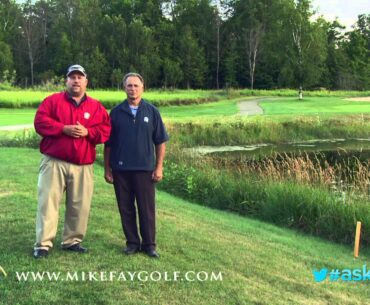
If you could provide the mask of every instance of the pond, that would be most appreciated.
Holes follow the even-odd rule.
[[[264,143],[262,144],[237,146],[200,146],[188,149],[189,152],[202,155],[216,156],[220,157],[237,158],[243,157],[243,159],[249,159],[258,160],[277,154],[299,155],[305,153],[326,153],[326,155],[349,156],[355,156],[363,161],[370,158],[370,139],[331,139],[329,140],[314,140],[277,144]]]
[[[353,139],[349,140],[339,139],[332,140],[314,140],[310,141],[279,144],[266,144],[238,146],[222,146],[218,147],[204,146],[188,149],[193,154],[203,156],[211,160],[214,166],[220,169],[226,169],[246,174],[254,174],[263,179],[270,179],[278,181],[287,179],[305,184],[326,186],[331,189],[349,192],[355,191],[369,198],[370,194],[370,139]]]

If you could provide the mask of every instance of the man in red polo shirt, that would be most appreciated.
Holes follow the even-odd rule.
[[[40,151],[43,155],[40,164],[38,184],[38,208],[36,222],[36,241],[33,254],[35,258],[46,257],[53,245],[53,241],[56,235],[60,202],[64,192],[66,192],[66,209],[62,242],[62,249],[82,253],[88,250],[80,245],[86,232],[93,189],[93,165],[96,155],[95,146],[104,142],[109,138],[110,130],[110,120],[106,109],[96,100],[86,95],[86,88],[88,83],[86,71],[81,65],[73,65],[68,68],[66,83],[66,91],[50,95],[42,102],[37,111],[34,123],[37,133],[41,135]]]

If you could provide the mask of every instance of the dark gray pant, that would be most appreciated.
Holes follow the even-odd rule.
[[[152,179],[152,171],[113,171],[114,187],[120,214],[123,231],[127,240],[126,243],[129,247],[141,248],[143,250],[156,249],[155,238],[155,190],[154,183]],[[135,203],[135,198],[137,207],[139,219],[141,241],[138,233],[136,208]]]

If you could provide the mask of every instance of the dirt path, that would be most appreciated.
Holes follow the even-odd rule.
[[[0,126],[0,131],[14,131],[19,130],[35,128],[33,124],[23,124],[21,125],[12,125],[4,126]]]

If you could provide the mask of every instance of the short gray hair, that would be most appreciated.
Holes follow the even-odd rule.
[[[130,77],[135,77],[139,78],[143,85],[144,85],[144,80],[143,78],[140,74],[132,72],[130,72],[126,74],[123,78],[123,85],[125,85],[126,80]]]

